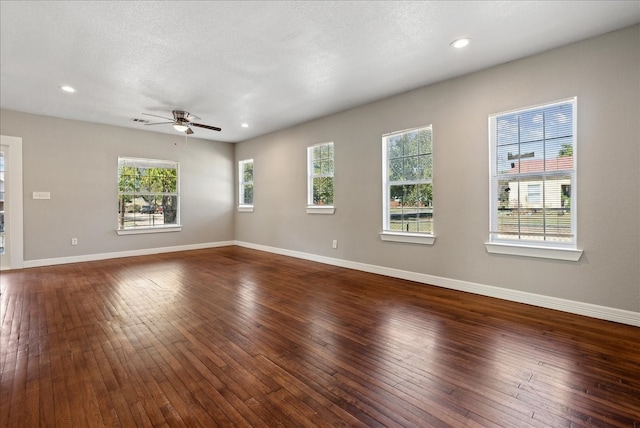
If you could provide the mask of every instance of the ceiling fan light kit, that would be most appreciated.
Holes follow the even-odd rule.
[[[179,110],[172,111],[173,119],[161,116],[144,113],[142,114],[160,118],[171,121],[168,122],[145,123],[145,125],[173,124],[172,125],[177,132],[183,132],[189,135],[194,133],[191,126],[217,131],[221,131],[221,128],[213,126],[196,123],[191,121],[201,119],[196,116],[192,115],[188,112]]]
[[[173,126],[176,131],[181,132],[185,132],[190,128],[186,125],[180,124],[174,124]]]

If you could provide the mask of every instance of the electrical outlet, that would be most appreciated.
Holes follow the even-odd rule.
[[[333,240],[332,244],[332,248],[335,249],[337,249],[338,245],[338,241],[337,240]]]
[[[74,245],[78,245],[78,239],[76,238],[72,238],[71,241],[71,245],[76,246]]]

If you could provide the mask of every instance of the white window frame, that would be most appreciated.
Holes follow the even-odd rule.
[[[309,214],[335,214],[335,199],[332,201],[333,203],[329,205],[323,205],[315,204],[313,198],[314,190],[313,188],[314,178],[329,177],[333,180],[334,190],[334,199],[335,197],[335,179],[334,175],[335,171],[335,146],[333,142],[322,142],[324,143],[315,144],[307,148],[307,205],[306,212]],[[321,146],[332,146],[332,155],[333,167],[330,173],[314,174],[314,149]]]
[[[245,185],[249,184],[254,185],[254,176],[252,172],[252,179],[250,182],[244,180],[244,166],[250,163],[254,167],[254,159],[246,159],[238,162],[238,212],[254,212],[254,207],[253,194],[252,196],[250,204],[244,203],[245,195]]]
[[[122,195],[129,195],[166,196],[176,197],[176,223],[165,225],[151,225],[128,227],[122,228],[118,221],[115,232],[119,235],[146,234],[153,233],[179,232],[183,229],[180,220],[181,216],[180,201],[180,167],[178,161],[152,159],[129,157],[118,157],[118,172],[117,177],[119,182],[120,176],[120,167],[122,162],[126,162],[130,165],[136,165],[148,168],[155,167],[167,168],[176,170],[176,192],[121,191],[117,188],[118,200],[119,202]],[[120,210],[120,202],[118,204]]]
[[[490,191],[489,240],[485,244],[486,248],[489,253],[563,260],[570,261],[578,261],[582,254],[582,250],[577,249],[577,171],[577,97],[557,101],[494,114],[489,116],[489,135]],[[498,174],[497,168],[498,160],[497,133],[497,122],[499,118],[506,115],[521,114],[536,110],[554,107],[563,104],[569,104],[572,108],[572,140],[573,160],[571,169],[548,171],[524,172],[512,174]],[[569,175],[571,182],[571,242],[560,242],[546,240],[546,233],[543,240],[536,240],[516,238],[512,239],[501,238],[498,230],[498,205],[499,193],[498,184],[501,179],[512,178],[516,179],[539,177],[543,179],[560,175]],[[546,191],[542,188],[540,197],[544,200]],[[545,149],[548,143],[543,139]],[[543,163],[547,159],[543,157]],[[518,185],[518,191],[522,190]]]
[[[383,199],[382,203],[383,209],[383,220],[382,218],[383,229],[379,234],[382,241],[398,242],[427,245],[433,245],[435,242],[435,233],[396,231],[391,230],[390,223],[390,189],[392,185],[431,184],[433,190],[433,127],[430,123],[429,125],[389,133],[382,136],[382,171]],[[431,131],[431,150],[432,172],[431,177],[427,179],[404,181],[389,181],[389,174],[388,143],[389,138],[399,135],[428,129]]]

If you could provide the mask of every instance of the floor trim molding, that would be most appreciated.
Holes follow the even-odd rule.
[[[322,263],[342,267],[438,286],[449,289],[477,294],[530,305],[621,323],[640,327],[640,313],[631,311],[553,297],[492,286],[414,272],[316,255],[307,253],[240,241],[234,241],[235,245],[243,247]]]
[[[222,241],[218,242],[214,242],[176,246],[153,248],[106,253],[84,255],[24,261],[24,268],[38,267],[74,263],[103,260],[116,258],[149,255],[172,252],[176,252],[201,249],[213,248],[234,245],[234,241]]]

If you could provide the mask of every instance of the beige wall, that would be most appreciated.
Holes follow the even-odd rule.
[[[421,273],[626,310],[640,312],[640,26],[636,26],[380,101],[235,145],[235,160],[254,158],[255,212],[236,214],[235,239],[244,242]],[[570,262],[488,254],[484,245],[488,238],[489,210],[488,115],[577,96],[577,141],[578,248],[585,250],[580,262]],[[382,221],[381,156],[381,134],[429,124],[433,124],[434,146],[434,211],[436,242],[431,246],[384,242],[379,239]],[[327,141],[335,142],[335,215],[306,215],[306,146]],[[331,248],[333,238],[339,241],[338,249]]]
[[[0,134],[22,137],[23,152],[24,220],[24,262],[59,258],[226,241],[233,239],[233,145],[190,138],[186,147],[184,137],[117,127],[2,110],[0,114]],[[180,161],[180,176],[182,232],[121,236],[116,235],[118,202],[117,195],[117,156],[125,156]],[[32,200],[33,191],[50,191],[51,200]],[[71,246],[71,237],[78,237],[78,246]]]

